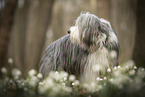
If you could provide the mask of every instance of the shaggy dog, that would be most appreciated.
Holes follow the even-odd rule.
[[[108,21],[99,18],[93,14],[91,14],[87,12],[88,13],[81,13],[79,17],[77,19],[74,26],[72,26],[68,32],[69,34],[64,36],[50,44],[46,50],[46,51],[40,63],[40,70],[39,70],[45,77],[51,71],[56,71],[63,70],[71,74],[78,76],[82,75],[89,76],[94,72],[97,74],[104,73],[109,66],[113,66],[118,64],[118,60],[119,48],[118,40],[114,32],[111,27],[110,23]],[[114,57],[112,58],[114,59],[110,59],[109,55],[111,51],[115,51],[116,52]]]

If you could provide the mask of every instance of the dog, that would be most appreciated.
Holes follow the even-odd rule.
[[[112,66],[114,66],[118,64],[119,47],[119,43],[117,37],[110,24],[107,20],[98,18],[97,16],[88,12],[84,12],[86,13],[81,13],[79,17],[75,20],[75,25],[69,28],[68,32],[67,30],[68,34],[55,41],[47,47],[45,53],[40,62],[40,67],[39,72],[46,76],[48,75],[50,71],[58,71],[63,70],[71,74],[78,76],[83,75],[87,75],[86,77],[90,76],[93,71],[97,74],[99,74],[105,72],[107,68],[111,65]],[[109,55],[111,51],[115,51],[116,55],[110,62],[110,60]]]

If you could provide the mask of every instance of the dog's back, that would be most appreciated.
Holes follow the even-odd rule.
[[[48,46],[48,48],[47,48],[45,53],[42,59],[41,58],[40,67],[39,71],[45,76],[51,71],[56,71],[63,70],[71,74],[78,75],[83,72],[84,65],[85,65],[87,61],[87,57],[89,53],[89,52],[82,49],[82,48],[75,44],[72,44],[70,40],[70,36],[68,35],[65,36],[57,40]]]

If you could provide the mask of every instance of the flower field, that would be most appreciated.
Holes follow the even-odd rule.
[[[98,76],[95,81],[85,83],[78,80],[74,75],[70,75],[66,72],[62,71],[53,71],[49,73],[48,77],[43,79],[43,75],[39,73],[35,70],[33,69],[29,71],[26,78],[22,77],[21,71],[19,69],[15,68],[11,68],[11,70],[6,69],[8,68],[2,67],[1,70],[2,74],[2,78],[0,80],[0,97],[145,97],[145,69],[141,67],[137,68],[137,66],[135,66],[134,62],[130,60],[130,61],[127,62],[121,65],[110,68],[107,69],[105,74],[103,75]]]

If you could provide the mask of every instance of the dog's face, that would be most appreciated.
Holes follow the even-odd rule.
[[[84,13],[86,14],[82,14],[78,17],[74,26],[70,28],[71,29],[67,32],[70,34],[70,38],[71,42],[79,45],[83,48],[87,50],[91,50],[103,47],[103,45],[104,45],[107,38],[108,29],[107,31],[103,26],[103,24],[98,17],[94,15],[89,13]]]

